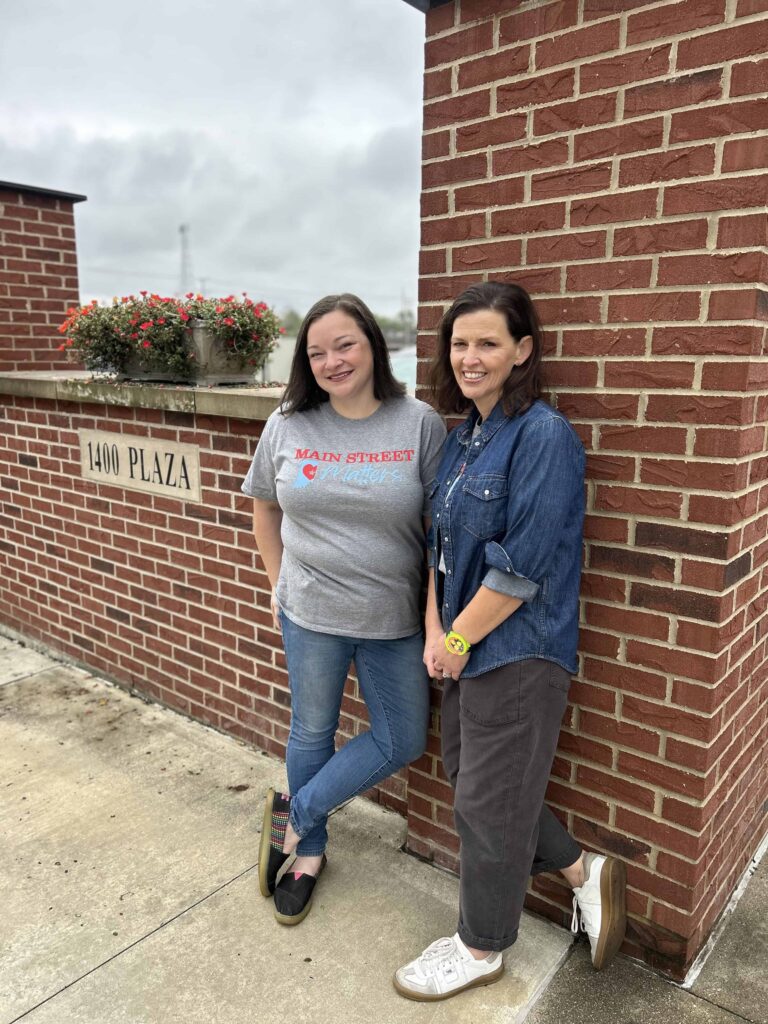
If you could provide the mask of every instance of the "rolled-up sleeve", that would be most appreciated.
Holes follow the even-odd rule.
[[[563,535],[570,525],[580,531],[584,501],[584,450],[568,425],[560,417],[553,416],[526,430],[513,457],[510,474],[506,532],[501,539],[488,542],[484,550],[487,571],[482,581],[483,586],[527,602],[537,595]]]

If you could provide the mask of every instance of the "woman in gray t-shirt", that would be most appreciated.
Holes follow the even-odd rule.
[[[426,741],[429,693],[418,604],[424,558],[424,524],[429,512],[428,491],[446,432],[442,421],[430,406],[408,396],[392,374],[384,336],[370,311],[358,297],[349,294],[325,297],[313,306],[299,329],[289,380],[280,408],[268,419],[242,490],[254,498],[254,536],[272,587],[272,609],[276,628],[282,632],[291,692],[291,724],[286,757],[290,795],[268,791],[259,856],[259,882],[263,896],[274,894],[275,919],[284,924],[298,924],[308,913],[316,881],[325,864],[327,813],[421,755]],[[334,750],[345,680],[352,662],[369,712],[370,729]],[[294,852],[297,859],[277,883],[278,872]]]

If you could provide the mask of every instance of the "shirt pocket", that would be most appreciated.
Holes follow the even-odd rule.
[[[461,514],[462,525],[471,535],[481,540],[488,540],[506,533],[506,523],[509,485],[506,476],[486,474],[468,479],[463,487],[463,506]]]

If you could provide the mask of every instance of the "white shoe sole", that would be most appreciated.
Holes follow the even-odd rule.
[[[396,973],[393,977],[393,984],[398,993],[406,998],[416,1001],[431,1002],[444,1000],[475,987],[485,986],[493,983],[501,978],[504,972],[503,960],[497,969],[492,972],[481,976],[461,986],[441,994],[429,994],[418,992],[408,988],[400,983]]]
[[[624,940],[626,929],[626,868],[624,862],[608,857],[603,867],[600,880],[602,912],[601,928],[593,957],[593,967],[597,970],[603,969],[615,956]]]

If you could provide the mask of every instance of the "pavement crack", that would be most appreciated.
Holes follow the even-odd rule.
[[[752,1018],[748,1018],[733,1009],[723,1005],[713,1000],[689,990],[689,994],[693,996],[694,998],[722,1011],[736,1019],[743,1021],[747,1024],[758,1024]]]
[[[258,866],[256,862],[229,879],[207,894],[174,915],[134,941],[83,973],[16,1017],[10,1020],[7,1024],[16,1024],[69,989],[175,922],[254,870]]]

